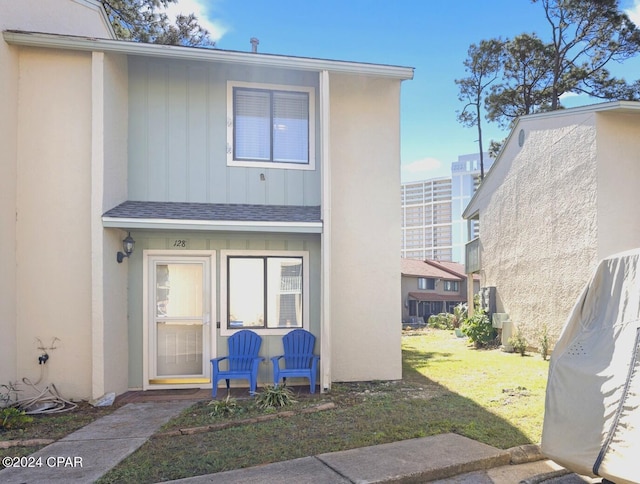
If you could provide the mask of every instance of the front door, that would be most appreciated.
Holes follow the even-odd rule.
[[[213,255],[192,254],[188,255],[181,252],[177,255],[147,253],[147,260],[147,338],[148,342],[147,361],[147,387],[154,385],[161,385],[165,387],[204,386],[210,383],[210,361],[212,350],[214,332],[211,325],[212,303],[212,277]]]

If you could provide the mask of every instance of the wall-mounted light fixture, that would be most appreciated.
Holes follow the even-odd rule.
[[[124,259],[129,257],[133,252],[135,244],[134,240],[131,236],[129,231],[127,236],[123,241],[123,248],[124,252],[117,252],[117,262],[122,263]]]

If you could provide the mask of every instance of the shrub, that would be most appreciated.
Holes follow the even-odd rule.
[[[297,402],[293,397],[293,392],[284,385],[279,385],[275,386],[271,385],[266,385],[260,393],[258,393],[255,400],[255,404],[261,409],[265,410],[288,406]]]
[[[464,321],[461,328],[463,333],[473,342],[476,348],[487,346],[490,343],[495,340],[497,332],[496,331],[488,317],[482,309],[477,309],[473,316]]]
[[[519,353],[521,356],[525,356],[526,352],[527,345],[527,341],[523,334],[519,330],[516,335],[508,339],[508,343],[513,347],[515,352]]]
[[[0,409],[0,429],[5,430],[20,428],[22,428],[33,421],[33,418],[25,414],[25,412],[16,408],[12,407],[8,407]]]
[[[550,339],[548,327],[545,323],[542,327],[541,333],[539,339],[540,349],[540,353],[545,362],[549,353]]]
[[[229,395],[223,400],[213,400],[207,404],[212,408],[212,409],[209,415],[213,417],[220,417],[229,416],[237,412],[239,408],[236,400]]]
[[[447,313],[438,313],[440,314],[430,316],[428,320],[428,326],[437,329],[443,329],[450,330],[454,328],[454,315]]]

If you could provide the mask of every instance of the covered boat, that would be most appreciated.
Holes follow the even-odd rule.
[[[547,387],[541,451],[551,459],[578,474],[603,477],[618,484],[640,483],[640,249],[609,257],[600,262],[591,279],[582,292],[565,324],[551,357]]]

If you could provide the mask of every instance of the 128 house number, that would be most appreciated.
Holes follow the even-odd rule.
[[[174,248],[187,248],[188,244],[188,241],[184,239],[175,239],[173,245]]]

